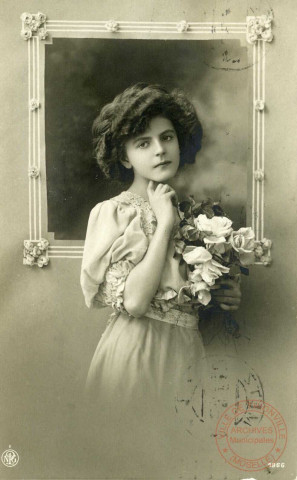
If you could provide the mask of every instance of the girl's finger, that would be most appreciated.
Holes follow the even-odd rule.
[[[162,192],[167,192],[170,187],[166,184],[159,183],[161,184],[159,184],[160,188],[160,190],[159,188],[160,192],[164,193]]]
[[[238,310],[238,306],[230,306],[223,303],[219,304],[219,305],[222,310],[229,311],[233,311]]]
[[[214,299],[216,303],[222,303],[235,305],[239,305],[240,303],[240,299],[235,297],[231,297],[219,296],[214,298],[212,299]]]
[[[241,297],[241,293],[239,290],[235,289],[227,289],[227,290],[219,288],[220,289],[213,290],[212,296],[218,296],[235,297]]]
[[[237,286],[239,282],[232,279],[227,279],[221,278],[217,280],[216,283],[223,286],[230,286],[232,288],[237,287]]]
[[[166,192],[163,194],[166,199],[168,198],[169,199],[173,199],[175,197],[175,193],[171,191],[170,192]]]
[[[165,184],[159,183],[156,185],[155,192],[159,194],[162,193],[164,185]]]

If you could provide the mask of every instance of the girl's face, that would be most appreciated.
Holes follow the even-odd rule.
[[[135,180],[140,179],[152,180],[159,183],[165,183],[170,179],[174,177],[178,169],[180,161],[180,153],[177,135],[172,123],[168,118],[158,116],[152,119],[144,133],[130,139],[126,143],[126,151],[127,159],[123,164],[128,168],[133,168]]]

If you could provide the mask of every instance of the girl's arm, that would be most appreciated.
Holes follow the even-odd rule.
[[[144,315],[148,309],[152,299],[157,291],[159,286],[168,248],[168,244],[175,219],[175,213],[172,200],[176,193],[167,185],[159,184],[154,191],[153,182],[150,182],[147,190],[150,202],[157,219],[157,227],[146,254],[142,261],[137,264],[132,270],[127,278],[124,293],[124,306],[128,313],[135,317],[140,317]]]

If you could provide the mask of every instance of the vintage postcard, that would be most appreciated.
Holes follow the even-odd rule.
[[[227,1],[135,2],[31,1],[15,0],[1,4],[3,98],[1,202],[3,230],[1,332],[1,479],[135,479],[258,480],[271,478],[296,480],[296,160],[295,112],[296,108],[295,7],[292,1]]]

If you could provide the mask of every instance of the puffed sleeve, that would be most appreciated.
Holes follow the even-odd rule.
[[[111,304],[109,297],[116,286],[116,292],[124,292],[124,283],[130,271],[144,256],[148,247],[148,240],[141,227],[141,220],[139,215],[132,205],[120,203],[112,199],[98,204],[93,208],[90,214],[87,230],[81,272],[81,285],[87,307],[99,307]],[[105,287],[102,293],[103,285]]]

